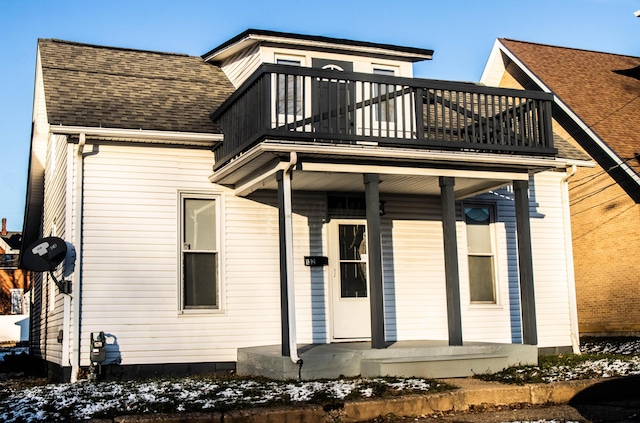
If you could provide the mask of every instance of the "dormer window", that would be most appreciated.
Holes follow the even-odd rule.
[[[277,110],[277,115],[287,118],[287,123],[302,117],[302,104],[303,98],[302,77],[290,75],[278,75],[277,84],[278,95]],[[276,64],[292,66],[302,66],[302,59],[289,57],[276,58]]]
[[[384,123],[394,122],[396,118],[395,98],[390,97],[390,95],[394,90],[394,85],[378,84],[373,85],[373,95],[377,105],[375,108],[375,115],[377,122],[386,122]],[[374,66],[373,71],[374,74],[389,76],[395,76],[395,68],[387,67]]]

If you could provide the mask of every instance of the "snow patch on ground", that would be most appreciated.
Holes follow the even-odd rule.
[[[0,422],[76,421],[117,414],[136,414],[156,412],[196,411],[234,408],[244,406],[267,405],[277,403],[281,404],[312,401],[317,397],[329,400],[342,400],[353,395],[357,397],[370,397],[375,395],[376,386],[385,386],[394,391],[407,390],[424,393],[441,385],[437,382],[421,379],[353,379],[322,381],[294,382],[259,381],[234,379],[206,379],[187,378],[179,380],[171,380],[64,384],[42,386],[7,393],[0,401]]]
[[[374,397],[385,391],[426,393],[440,387],[439,382],[420,378],[341,379],[324,381],[284,382],[243,379],[232,379],[183,378],[182,379],[45,385],[26,389],[0,388],[0,421],[9,423],[55,421],[79,421],[106,416],[163,412],[226,410],[233,408],[305,402],[341,401],[351,398],[365,398]],[[624,342],[584,342],[582,352],[595,354],[604,353],[628,355],[624,358],[606,357],[590,360],[571,366],[557,366],[543,369],[533,366],[517,372],[537,372],[543,381],[550,382],[600,377],[602,378],[640,374],[640,340],[632,339]],[[556,423],[552,421],[541,420],[533,423]]]

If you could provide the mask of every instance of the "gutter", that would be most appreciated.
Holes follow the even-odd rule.
[[[110,128],[67,126],[61,125],[57,126],[51,125],[49,129],[50,133],[68,135],[74,135],[83,134],[87,137],[96,137],[108,139],[129,140],[152,142],[164,144],[184,144],[208,146],[214,143],[222,142],[224,138],[223,134],[183,132],[174,131],[145,130]]]
[[[570,331],[571,345],[574,353],[579,355],[580,351],[579,332],[576,292],[575,276],[573,255],[570,210],[570,201],[568,189],[568,180],[575,175],[578,167],[574,164],[569,169],[571,170],[561,180],[562,209],[564,225],[564,232],[565,252],[567,267],[567,282],[569,298],[570,326]]]

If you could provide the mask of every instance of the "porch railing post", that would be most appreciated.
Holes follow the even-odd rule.
[[[460,297],[459,276],[457,244],[455,200],[455,195],[454,191],[455,179],[451,177],[440,177],[442,212],[442,218],[444,245],[445,273],[449,345],[454,346],[461,346],[463,342],[462,337],[462,331]]]
[[[424,88],[417,88],[414,93],[414,100],[416,132],[416,138],[421,141],[424,137],[424,114],[423,110],[424,104]]]
[[[262,130],[272,129],[271,119],[272,117],[272,107],[276,107],[272,103],[272,73],[265,73],[260,78],[262,102],[257,105],[250,105],[253,107],[262,107],[262,113],[258,112],[259,118],[262,124],[258,126]]]
[[[382,349],[386,347],[384,322],[384,296],[382,270],[380,215],[379,184],[380,180],[379,175],[375,174],[364,174],[367,229],[367,246],[369,266],[370,299],[371,315],[371,342],[372,348],[378,349]]]

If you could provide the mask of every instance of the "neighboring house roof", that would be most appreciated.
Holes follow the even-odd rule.
[[[4,253],[9,253],[13,250],[18,251],[20,248],[22,241],[22,236],[21,232],[7,232],[6,235],[0,235],[0,249],[4,251]]]
[[[204,62],[201,57],[99,46],[47,39],[40,39],[39,46],[48,119],[49,125],[135,129],[203,133],[220,132],[217,127],[208,117],[235,89],[219,67]]]
[[[506,39],[498,39],[508,57],[505,67],[526,89],[540,89],[554,93],[557,97],[553,115],[569,132],[574,138],[621,186],[636,202],[640,201],[640,57],[622,55],[539,44]]]

